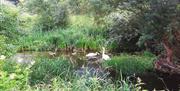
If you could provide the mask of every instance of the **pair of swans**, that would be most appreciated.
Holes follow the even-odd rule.
[[[111,60],[110,55],[109,57],[106,53],[105,55],[105,49],[106,48],[102,47],[103,51],[102,49],[102,59],[105,60]],[[85,56],[88,58],[93,58],[99,55],[99,53],[97,52],[95,53],[89,53]]]

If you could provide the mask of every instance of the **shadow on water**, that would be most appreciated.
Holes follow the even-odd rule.
[[[157,91],[161,90],[166,91],[179,91],[180,89],[180,75],[170,74],[172,75],[156,71],[153,72],[148,72],[143,74],[139,74],[134,77],[131,78],[133,79],[129,79],[135,83],[136,83],[136,78],[138,77],[143,81],[141,82],[145,84],[141,85],[142,89],[144,89],[150,91],[157,90]]]
[[[135,77],[140,77],[144,85],[142,85],[142,88],[147,90],[150,91],[155,90],[153,89],[160,90],[175,91],[179,91],[180,87],[180,75],[173,75],[162,73],[157,71],[155,72],[148,72],[144,74],[135,75],[137,76]],[[89,64],[91,65],[87,64],[87,62],[85,57],[85,53],[80,53],[74,54],[67,52],[61,53],[59,52],[55,55],[51,55],[47,52],[24,52],[22,53],[18,53],[11,58],[11,59],[16,61],[19,60],[21,61],[19,62],[29,63],[35,59],[33,58],[40,57],[46,57],[51,58],[58,57],[62,57],[62,56],[69,59],[71,62],[77,66],[76,71],[81,71],[83,64],[85,67],[89,67],[96,68],[92,70],[94,70],[98,69],[97,73],[99,70],[99,65],[95,63]],[[116,71],[111,70],[110,72],[110,76],[114,77],[114,75],[118,76],[119,73],[114,72]]]

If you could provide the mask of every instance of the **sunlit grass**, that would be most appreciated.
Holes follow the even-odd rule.
[[[148,54],[144,55],[135,55],[121,54],[123,55],[113,57],[110,61],[108,61],[104,62],[104,67],[108,67],[113,68],[113,69],[118,71],[123,74],[128,75],[138,74],[142,74],[149,71],[153,71],[153,63],[155,59],[155,55],[154,57],[152,56],[146,55]]]

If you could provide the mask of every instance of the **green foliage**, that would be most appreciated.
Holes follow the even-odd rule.
[[[93,24],[94,22],[92,17],[85,15],[73,15],[69,17],[70,19],[70,20],[69,24],[70,22],[69,27],[74,28],[82,29],[83,28],[91,28],[95,27]]]
[[[31,69],[32,71],[31,75],[30,73],[30,78],[29,80],[32,85],[34,85],[40,83],[47,83],[51,82],[51,79],[55,77],[58,77],[68,79],[68,76],[71,75],[72,71],[71,73],[72,69],[72,63],[71,65],[70,61],[67,60],[62,58],[52,59],[45,58],[41,58],[39,59],[38,59],[34,65],[33,65]]]
[[[16,47],[12,44],[8,42],[13,42],[9,40],[8,37],[4,36],[5,35],[0,35],[0,55],[4,55],[9,56],[16,52]]]
[[[177,9],[179,1],[177,0],[170,1],[168,0],[143,0],[145,1],[139,0],[133,0],[135,1],[130,1],[124,2],[127,4],[122,5],[123,7],[119,8],[130,12],[132,12],[133,17],[132,15],[130,21],[128,24],[132,29],[136,30],[142,35],[139,40],[140,40],[139,44],[143,44],[146,40],[156,39],[154,40],[162,41],[162,38],[166,36],[173,37],[173,32],[178,30],[179,28],[179,13],[180,11]],[[129,7],[126,6],[128,5]]]
[[[134,13],[126,10],[120,10],[115,12],[114,12],[107,16],[107,19],[106,19],[108,27],[107,26],[108,33],[107,31],[108,40],[110,41],[110,45],[112,43],[116,43],[116,45],[119,45],[113,48],[120,51],[131,52],[136,51],[140,50],[140,49],[136,43],[138,42],[140,35],[139,31],[135,28],[133,28],[137,26],[133,23],[133,18],[132,18],[134,14],[132,14]]]
[[[142,35],[141,40],[155,39],[161,41],[163,37],[168,36],[172,38],[174,32],[179,30],[180,20],[180,16],[179,14],[180,10],[177,9],[179,1],[177,0],[170,0],[172,1],[166,0],[151,0],[146,4],[141,7],[145,7],[147,5],[149,6],[144,9],[145,10],[141,10],[141,14],[139,14],[137,18],[140,19],[137,22],[139,21],[139,29],[142,31],[140,31],[143,36]]]
[[[18,23],[19,25],[18,20],[18,14],[19,16],[18,11],[18,9],[14,6],[10,4],[1,3],[0,6],[0,23],[1,21],[0,26],[0,34],[3,35],[4,35],[8,37],[12,38],[16,37],[16,36],[18,32]]]
[[[94,17],[94,24],[99,25],[103,25],[105,23],[104,20],[104,16],[108,14],[111,10],[111,12],[113,11],[112,8],[109,3],[108,0],[84,0],[86,1],[82,0],[68,0],[69,8],[69,9],[72,14],[81,14],[79,15],[83,14],[88,15]]]
[[[116,70],[120,72],[122,72],[122,74],[129,75],[137,74],[141,74],[146,72],[148,71],[152,71],[153,69],[153,61],[155,58],[151,56],[147,56],[150,54],[146,55],[148,54],[146,52],[145,56],[129,55],[125,55],[117,56],[112,58],[111,61],[108,61],[104,63],[104,66],[107,67],[111,67]]]
[[[30,71],[28,67],[24,67],[15,63],[13,63],[9,61],[6,60],[2,61],[1,59],[0,66],[1,66],[0,69],[0,90],[5,91],[9,90],[20,89],[18,90],[26,88],[28,80],[28,76]]]
[[[148,51],[144,51],[143,54],[144,57],[153,57],[151,58],[157,57],[155,55]]]
[[[27,0],[26,2],[25,0],[25,5],[28,9],[30,11],[34,13],[39,15],[39,19],[36,25],[35,29],[39,30],[39,29],[44,31],[51,30],[54,28],[59,27],[65,27],[63,26],[67,25],[68,19],[67,11],[65,5],[64,6],[63,1],[57,0]]]
[[[90,47],[90,49],[98,50],[99,48],[105,44],[105,39],[103,35],[103,29],[101,28],[99,28],[93,25],[93,20],[91,17],[83,16],[72,16],[70,19],[71,21],[68,27],[69,28],[64,29],[60,28],[53,31],[46,32],[38,31],[32,31],[30,34],[22,36],[19,39],[18,46],[19,44],[19,49],[26,50],[34,50],[38,51],[43,50],[51,50],[55,48],[64,48],[69,47],[82,48],[86,48]]]
[[[19,19],[18,21],[19,17],[19,10],[18,8],[14,6],[9,3],[6,2],[2,3],[4,2],[0,3],[0,45],[1,43],[0,48],[0,55],[4,55],[9,56],[13,54],[16,50],[16,48],[13,43],[14,43],[14,42],[18,36],[19,34]]]
[[[125,0],[119,2],[120,7],[117,7],[117,10],[109,15],[107,20],[108,22],[108,32],[110,40],[112,40],[116,41],[121,48],[119,49],[128,49],[132,50],[138,48],[136,44],[140,45],[144,45],[145,42],[150,40],[161,41],[162,41],[162,37],[167,36],[169,36],[169,39],[173,39],[173,32],[179,30],[179,21],[180,17],[179,12],[180,12],[177,7],[178,7],[179,0],[168,1],[170,0],[135,0],[127,1],[129,0]],[[136,47],[137,48],[132,48],[132,47]]]
[[[88,10],[89,12],[89,6],[90,8],[89,1],[90,0],[67,0],[69,11],[70,9],[70,13],[75,14],[86,14],[87,12]]]
[[[23,12],[23,13],[19,15],[19,29],[21,33],[22,34],[26,34],[26,35],[32,31],[33,30],[33,26],[35,26],[35,25],[38,21],[37,17],[38,19],[37,15],[30,15],[29,13],[25,12]]]

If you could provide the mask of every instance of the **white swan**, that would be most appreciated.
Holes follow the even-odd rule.
[[[91,58],[96,56],[100,53],[97,52],[95,53],[88,53],[86,56],[86,57]]]
[[[102,59],[105,60],[111,60],[111,58],[109,56],[105,54],[105,49],[106,48],[102,47],[103,51],[102,52]]]

